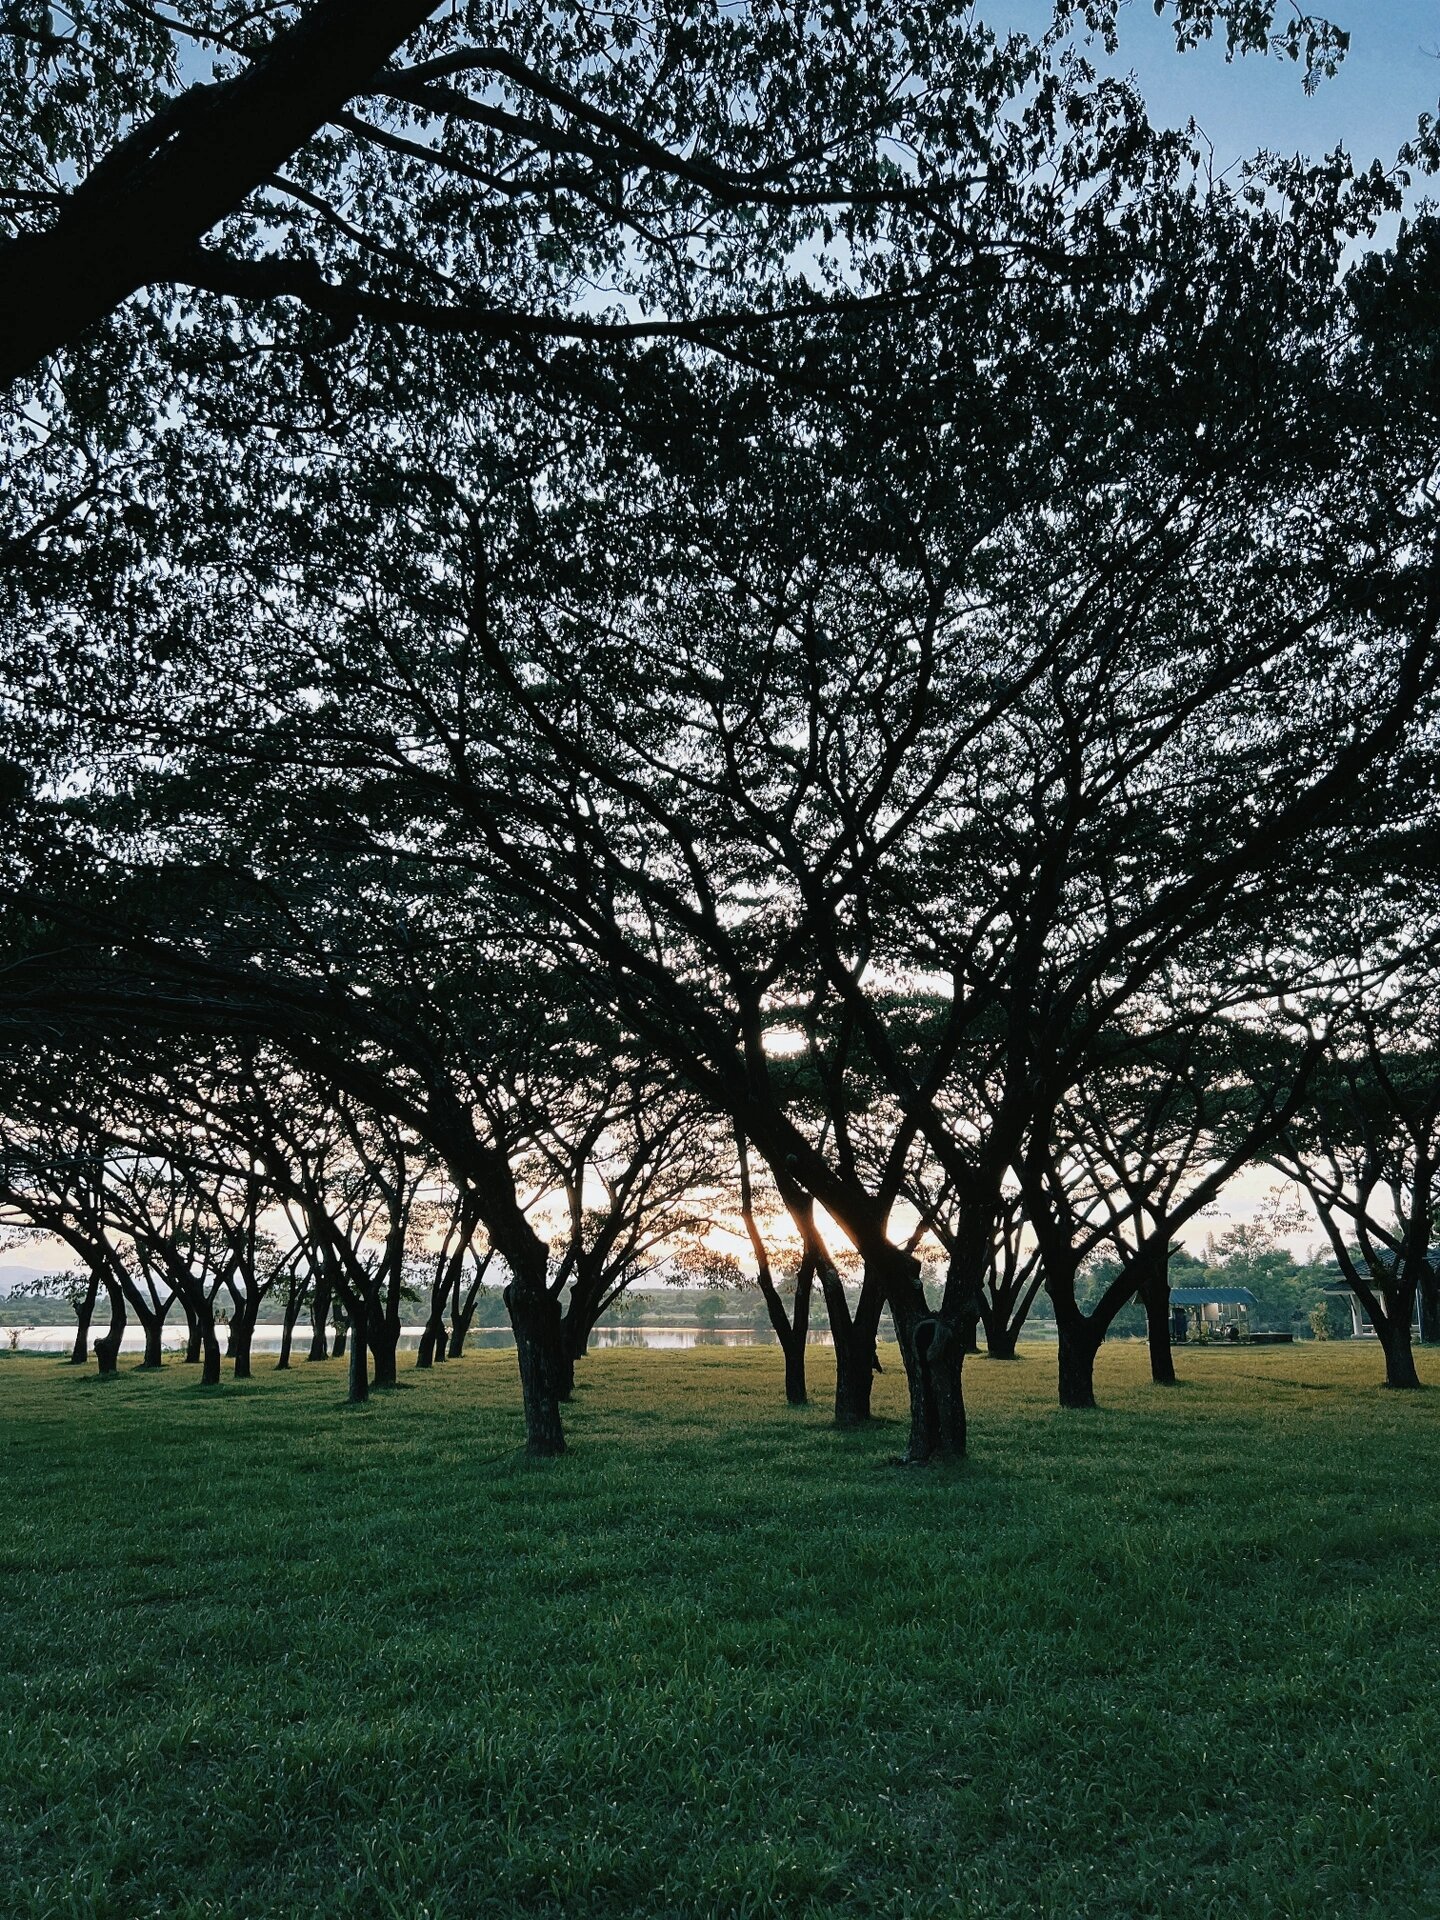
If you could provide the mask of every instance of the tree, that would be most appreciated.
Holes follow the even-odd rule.
[[[1432,1260],[1440,1138],[1440,998],[1426,942],[1422,963],[1360,986],[1348,1019],[1338,1024],[1310,1096],[1271,1150],[1270,1163],[1302,1189],[1320,1219],[1341,1275],[1361,1302],[1378,1336],[1385,1358],[1385,1385],[1398,1389],[1419,1386],[1410,1337],[1418,1296],[1435,1287]]]

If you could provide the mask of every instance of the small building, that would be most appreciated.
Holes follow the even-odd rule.
[[[1194,1331],[1198,1334],[1203,1326],[1207,1335],[1224,1338],[1231,1327],[1235,1330],[1233,1338],[1249,1330],[1249,1311],[1260,1303],[1251,1290],[1241,1287],[1180,1287],[1171,1289],[1172,1339],[1178,1343],[1186,1341],[1191,1335],[1193,1314]]]

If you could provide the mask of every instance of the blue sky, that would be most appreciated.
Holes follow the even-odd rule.
[[[1177,56],[1170,22],[1156,18],[1150,0],[1129,0],[1123,16],[1120,66],[1135,71],[1155,119],[1177,126],[1193,115],[1213,143],[1221,166],[1262,146],[1285,152],[1319,153],[1344,143],[1358,161],[1393,156],[1424,110],[1435,111],[1440,98],[1440,11],[1433,0],[1307,0],[1311,10],[1323,13],[1351,32],[1351,49],[1338,74],[1307,98],[1302,87],[1302,67],[1281,59],[1248,57],[1227,66],[1220,43]],[[1049,15],[1045,0],[1012,0],[1008,7],[979,9],[993,20],[998,13],[1033,30]]]

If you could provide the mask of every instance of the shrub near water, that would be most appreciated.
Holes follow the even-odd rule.
[[[584,1363],[567,1457],[537,1469],[517,1458],[513,1359],[482,1353],[360,1410],[345,1409],[338,1366],[204,1394],[184,1368],[103,1382],[44,1361],[0,1361],[5,1672],[0,1910],[9,1915],[735,1915],[1418,1914],[1440,1912],[1440,1819],[1430,1779],[1440,1728],[1428,1630],[1440,1553],[1439,1398],[1378,1392],[1375,1352],[1346,1346],[1182,1355],[1187,1384],[1167,1394],[1148,1386],[1138,1349],[1102,1353],[1098,1416],[1053,1410],[1053,1354],[969,1366],[975,1453],[957,1472],[897,1472],[886,1464],[903,1442],[900,1369],[887,1364],[874,1430],[837,1435],[823,1409],[785,1410],[773,1351],[596,1354]]]

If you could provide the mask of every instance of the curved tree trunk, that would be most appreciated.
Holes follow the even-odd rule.
[[[433,1315],[422,1330],[418,1346],[415,1365],[417,1369],[427,1369],[431,1367],[435,1359],[442,1323],[438,1325]]]
[[[98,1269],[92,1267],[84,1294],[75,1304],[76,1322],[76,1332],[68,1364],[73,1365],[85,1365],[90,1352],[89,1337],[100,1282]]]
[[[106,1274],[102,1281],[106,1294],[110,1312],[110,1320],[106,1333],[94,1342],[94,1351],[100,1374],[107,1375],[117,1372],[119,1351],[127,1321],[126,1305],[122,1289]]]

